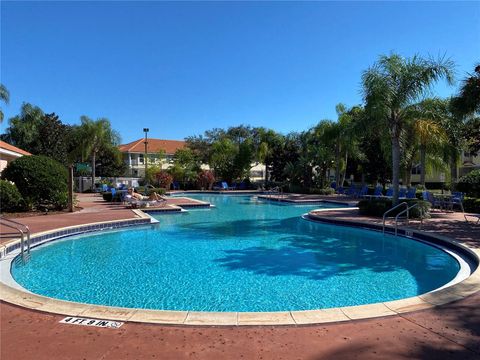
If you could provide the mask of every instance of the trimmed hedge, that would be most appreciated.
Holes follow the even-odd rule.
[[[382,217],[384,213],[392,207],[392,199],[364,199],[366,200],[361,200],[358,204],[360,214],[363,215],[378,217]],[[415,199],[409,199],[405,200],[401,200],[401,202],[407,202],[408,206],[411,206],[416,203],[420,204],[417,207],[410,210],[410,218],[420,218],[423,213],[424,217],[428,212],[431,206],[429,202],[421,200]],[[400,207],[389,214],[389,216],[395,216],[401,211],[405,210],[405,207]]]
[[[12,212],[24,210],[25,205],[24,200],[17,188],[15,184],[5,180],[0,180],[0,212]]]
[[[2,173],[2,178],[14,182],[23,198],[28,208],[35,208],[48,206],[58,210],[66,207],[68,202],[68,178],[67,169],[60,163],[46,156],[34,155],[29,156],[23,156],[9,163]]]
[[[456,186],[457,190],[463,192],[468,196],[480,198],[480,169],[474,170],[460,178]]]

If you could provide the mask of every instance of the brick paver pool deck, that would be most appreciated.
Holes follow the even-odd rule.
[[[308,326],[199,327],[189,326],[169,326],[128,322],[117,330],[58,324],[64,316],[49,314],[17,307],[4,302],[0,302],[0,359],[221,359],[425,359],[480,359],[480,292],[462,300],[426,310],[390,317]],[[80,195],[79,199],[84,210],[77,213],[29,217],[18,219],[30,226],[33,232],[84,223],[130,218],[136,217],[135,213],[121,206],[104,203],[93,196]],[[423,229],[454,238],[473,247],[480,247],[480,226],[466,223],[461,214],[438,214],[424,223]],[[357,215],[355,211],[344,212],[333,210],[321,214],[347,220],[379,221]],[[418,227],[419,223],[411,223],[410,227]]]

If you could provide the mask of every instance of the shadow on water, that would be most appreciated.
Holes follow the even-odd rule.
[[[416,279],[418,293],[424,293],[444,284],[450,275],[451,270],[442,268],[441,260],[435,271],[421,271],[432,267],[432,256],[412,247],[411,240],[403,241],[388,236],[379,238],[378,233],[370,234],[350,229],[309,222],[297,216],[283,219],[255,219],[202,223],[198,222],[179,225],[194,232],[198,239],[221,240],[226,236],[237,237],[238,241],[250,238],[260,240],[261,245],[232,250],[224,250],[225,256],[214,260],[230,271],[243,270],[273,276],[287,275],[300,276],[315,280],[325,279],[332,276],[351,276],[356,271],[360,270],[381,273],[405,269]]]

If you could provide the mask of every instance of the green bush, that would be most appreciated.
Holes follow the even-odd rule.
[[[325,195],[331,195],[335,194],[335,190],[332,188],[322,188],[324,189],[318,188],[310,188],[309,191],[310,194]]]
[[[112,200],[112,193],[110,192],[104,192],[103,191],[102,196],[105,201],[111,202]]]
[[[58,162],[45,156],[31,155],[33,156],[23,156],[9,163],[2,173],[2,178],[14,182],[23,198],[28,208],[35,207],[48,206],[58,210],[67,207],[68,198],[67,171],[65,167]]]
[[[23,198],[15,185],[8,181],[4,180],[0,180],[0,212],[11,212],[24,210],[24,202]]]
[[[465,212],[476,213],[480,213],[480,198],[466,197],[465,196],[463,203],[464,208]]]
[[[456,187],[458,191],[464,192],[468,196],[480,198],[480,169],[472,171],[460,178],[458,182]]]
[[[382,217],[384,213],[392,207],[392,199],[364,199],[366,200],[361,200],[358,204],[360,214],[363,215],[378,217]],[[412,206],[413,204],[418,203],[417,207],[410,210],[410,218],[420,218],[423,213],[423,215],[427,214],[431,206],[429,202],[421,200],[415,199],[408,199],[406,200],[401,200],[401,202],[407,202],[408,206]],[[391,212],[388,216],[395,216],[401,211],[405,210],[405,207],[401,207]]]

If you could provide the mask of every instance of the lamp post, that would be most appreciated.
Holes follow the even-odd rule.
[[[148,143],[148,136],[149,128],[143,128],[143,130],[145,134],[145,142],[144,140],[145,148],[144,160],[145,166],[145,177],[147,183],[147,169],[148,163],[147,165],[148,160],[147,159],[148,153],[147,149]]]

